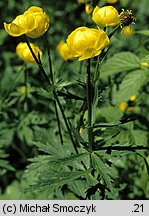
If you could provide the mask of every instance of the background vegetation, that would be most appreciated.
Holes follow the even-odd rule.
[[[148,6],[148,0],[120,0],[114,5],[120,13],[122,8],[132,10],[136,20],[136,24],[132,26],[134,33],[129,37],[122,34],[120,29],[111,39],[110,50],[105,60],[100,67],[100,88],[97,93],[97,97],[93,104],[94,123],[99,126],[94,131],[96,146],[95,153],[92,157],[93,169],[91,173],[85,169],[89,167],[89,156],[86,148],[87,136],[85,126],[87,119],[87,113],[83,113],[83,107],[86,66],[86,62],[81,63],[76,60],[65,62],[56,50],[57,45],[61,40],[65,40],[70,32],[79,26],[95,27],[90,15],[85,13],[85,4],[80,4],[75,0],[58,1],[50,0],[36,0],[30,1],[16,0],[6,0],[0,2],[1,19],[0,34],[0,145],[0,199],[149,199],[149,193],[148,168],[149,159],[148,150],[141,150],[132,147],[139,146],[149,148],[148,140],[149,120],[149,51],[149,34],[148,25],[149,21]],[[15,49],[18,43],[25,39],[21,37],[10,37],[3,28],[3,21],[9,23],[18,15],[22,13],[32,5],[41,6],[51,19],[51,26],[48,33],[53,65],[55,88],[59,95],[60,100],[70,125],[72,133],[81,146],[79,150],[79,154],[75,154],[60,111],[59,112],[64,144],[60,145],[59,135],[53,102],[52,90],[44,91],[45,83],[40,80],[38,67],[33,64],[24,64],[15,53]],[[44,54],[42,59],[44,67],[48,72],[48,59],[45,51],[46,47],[42,37],[35,40],[30,40],[38,45]],[[83,124],[80,131],[76,130],[79,118],[83,114]],[[104,0],[99,0],[99,6],[108,5]],[[120,103],[125,103],[125,109],[120,108]],[[136,100],[131,100],[130,96],[136,96]],[[95,67],[94,59],[91,70]],[[28,87],[26,92],[24,86]]]

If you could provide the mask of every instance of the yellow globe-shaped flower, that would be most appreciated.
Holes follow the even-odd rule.
[[[92,29],[85,27],[80,27],[76,29],[68,36],[67,40],[67,44],[72,53],[73,56],[75,57],[79,57],[79,59],[77,60],[81,61],[92,57],[97,56],[101,53],[102,49],[104,49],[109,43],[109,39],[107,35],[103,30],[99,29]]]
[[[29,62],[32,63],[36,63],[36,62],[27,44],[28,43],[22,42],[21,42],[17,45],[16,49],[16,53],[24,62],[29,63]],[[38,58],[38,56],[42,57],[42,51],[37,47],[39,46],[37,46],[32,43],[30,43],[30,45],[33,51],[37,58]]]
[[[99,27],[102,27],[115,26],[120,23],[119,15],[117,10],[112,6],[105,6],[100,8],[97,6],[96,6],[93,12],[92,19]]]
[[[35,6],[33,6],[31,7],[21,15],[17,16],[12,22],[13,23],[8,24],[4,22],[4,27],[8,34],[15,37],[20,36],[24,34],[32,38],[37,38],[41,36],[48,30],[50,23],[49,17],[46,14],[42,9],[42,8]]]
[[[68,47],[67,42],[66,44],[63,40],[58,44],[57,49],[57,50],[61,57],[66,61],[74,58],[72,54],[70,49]]]
[[[41,8],[34,6],[32,7],[30,7],[24,14],[24,15],[28,15],[28,14],[34,17],[35,20],[37,25],[32,31],[28,31],[27,36],[31,37],[32,38],[36,38],[41,36],[48,30],[50,21],[48,16],[46,14]]]

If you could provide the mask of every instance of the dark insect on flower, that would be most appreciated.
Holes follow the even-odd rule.
[[[131,10],[126,10],[126,12],[123,8],[122,11],[119,16],[120,18],[120,23],[121,27],[127,26],[131,24],[131,23],[135,23],[136,19],[133,15]]]

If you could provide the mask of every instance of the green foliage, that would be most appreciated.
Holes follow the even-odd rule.
[[[101,70],[101,76],[102,78],[106,77],[110,75],[111,76],[121,72],[131,71],[139,68],[140,66],[139,64],[139,60],[137,56],[130,52],[119,52],[121,53],[117,53],[112,57],[107,60],[105,64],[102,65]]]
[[[138,31],[135,33],[141,34],[147,36],[149,36],[149,30],[141,30],[143,31]]]
[[[135,70],[135,71],[128,73],[124,78],[121,83],[119,87],[119,89],[116,93],[115,91],[114,100],[115,103],[119,103],[124,101],[128,101],[131,96],[135,95],[139,95],[140,91],[141,91],[141,87],[145,85],[148,81],[148,71],[144,70]]]
[[[0,58],[0,160],[0,199],[87,199],[91,200],[112,199],[149,199],[149,159],[148,155],[149,147],[148,141],[149,119],[148,106],[149,108],[148,86],[149,60],[148,0],[139,1],[135,0],[120,0],[114,6],[120,11],[124,8],[132,11],[136,18],[136,24],[132,26],[134,30],[134,35],[127,37],[121,33],[121,28],[111,37],[109,48],[102,52],[99,59],[95,57],[90,60],[90,76],[86,73],[88,65],[86,61],[79,62],[75,59],[70,61],[63,61],[56,48],[58,43],[66,38],[76,27],[84,25],[96,29],[90,15],[85,13],[85,4],[73,0],[65,1],[22,1],[8,0],[6,5],[4,1],[0,3],[2,21],[9,23],[18,15],[22,13],[30,6],[35,5],[42,7],[50,17],[51,25],[47,35],[49,46],[45,43],[44,37],[29,40],[41,48],[43,53],[40,66],[44,68],[45,72],[44,76],[37,64],[24,63],[16,56],[15,49],[18,43],[25,40],[24,37],[10,37],[1,25],[0,32],[0,43],[1,47]],[[112,33],[113,27],[106,29],[107,34]],[[105,5],[105,1],[99,1],[99,7]],[[95,80],[95,72],[100,78]],[[46,55],[49,48],[51,55]],[[130,96],[137,96],[133,101]],[[91,82],[87,83],[86,75]],[[120,107],[123,102],[124,108]],[[89,86],[89,93],[86,92]],[[42,77],[46,76],[46,80]]]
[[[9,156],[7,155],[0,149],[0,177],[4,175],[7,171],[7,170],[14,171],[15,170],[9,163],[9,162],[5,159]]]

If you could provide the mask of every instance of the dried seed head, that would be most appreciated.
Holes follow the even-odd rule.
[[[131,24],[131,23],[135,23],[136,19],[133,15],[131,10],[126,10],[122,9],[122,11],[119,16],[120,20],[120,23],[121,27],[127,26]]]

